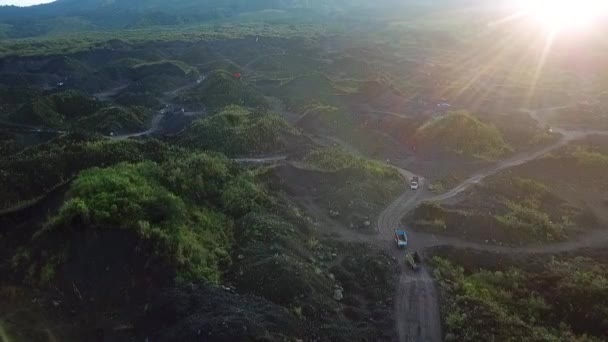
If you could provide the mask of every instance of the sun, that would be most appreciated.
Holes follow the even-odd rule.
[[[591,27],[600,20],[608,18],[608,0],[518,0],[518,5],[525,16],[529,17],[538,22],[547,29],[554,32],[568,30],[582,30]]]

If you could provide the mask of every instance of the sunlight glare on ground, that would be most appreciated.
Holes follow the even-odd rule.
[[[516,0],[518,8],[522,11],[525,16],[537,21],[550,31],[555,32],[570,30],[585,30],[590,28],[599,21],[608,19],[608,0]]]

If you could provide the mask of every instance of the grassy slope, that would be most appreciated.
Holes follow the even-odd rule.
[[[267,103],[262,94],[250,85],[239,79],[237,79],[231,74],[225,71],[220,70],[212,73],[197,87],[182,96],[182,99],[187,103],[206,106],[206,107],[215,111],[230,105],[239,105],[248,107],[261,108],[267,107]]]
[[[147,123],[150,113],[147,109],[140,107],[112,107],[105,103],[98,101],[94,98],[75,91],[67,91],[46,96],[40,96],[29,99],[23,104],[10,117],[13,121],[30,125],[61,129],[76,129],[94,132],[102,132],[106,134],[111,131],[133,132],[143,130]]]
[[[588,210],[560,198],[556,190],[534,179],[518,177],[506,174],[495,178],[469,191],[467,198],[455,206],[446,207],[435,204],[427,203],[418,207],[410,217],[415,228],[441,232],[479,240],[497,241],[503,243],[522,243],[534,241],[551,241],[564,239],[583,230],[597,228],[597,220]]]
[[[231,156],[258,153],[279,152],[287,147],[289,143],[289,137],[294,137],[299,134],[292,128],[278,115],[266,112],[252,112],[239,106],[230,106],[211,116],[197,121],[177,136],[177,144],[192,148],[209,149],[221,152]]]
[[[484,159],[494,159],[506,153],[510,150],[509,146],[505,143],[499,131],[493,126],[486,125],[470,114],[465,112],[452,112],[445,116],[427,123],[419,128],[413,138],[420,146],[437,146],[445,150],[468,156]]]
[[[605,294],[608,289],[608,272],[606,266],[589,259],[579,258],[564,260],[553,260],[543,265],[540,271],[526,271],[515,268],[496,272],[481,270],[466,274],[462,267],[452,264],[445,259],[434,258],[435,273],[445,298],[442,309],[446,326],[446,339],[453,341],[524,341],[600,341],[606,338],[606,319],[608,304],[605,299]]]

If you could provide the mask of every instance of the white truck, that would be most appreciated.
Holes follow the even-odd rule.
[[[418,176],[414,176],[410,181],[410,189],[413,190],[418,190],[419,186],[419,178]]]

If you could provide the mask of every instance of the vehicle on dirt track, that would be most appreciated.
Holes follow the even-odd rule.
[[[410,181],[410,189],[413,190],[417,190],[419,186],[419,178],[418,176],[414,176]]]
[[[407,252],[406,253],[406,261],[412,270],[417,271],[419,268],[420,260],[421,262],[419,254],[416,251],[414,254]]]
[[[407,246],[408,242],[407,235],[405,231],[401,230],[395,230],[394,237],[396,244],[398,248],[404,248]]]

